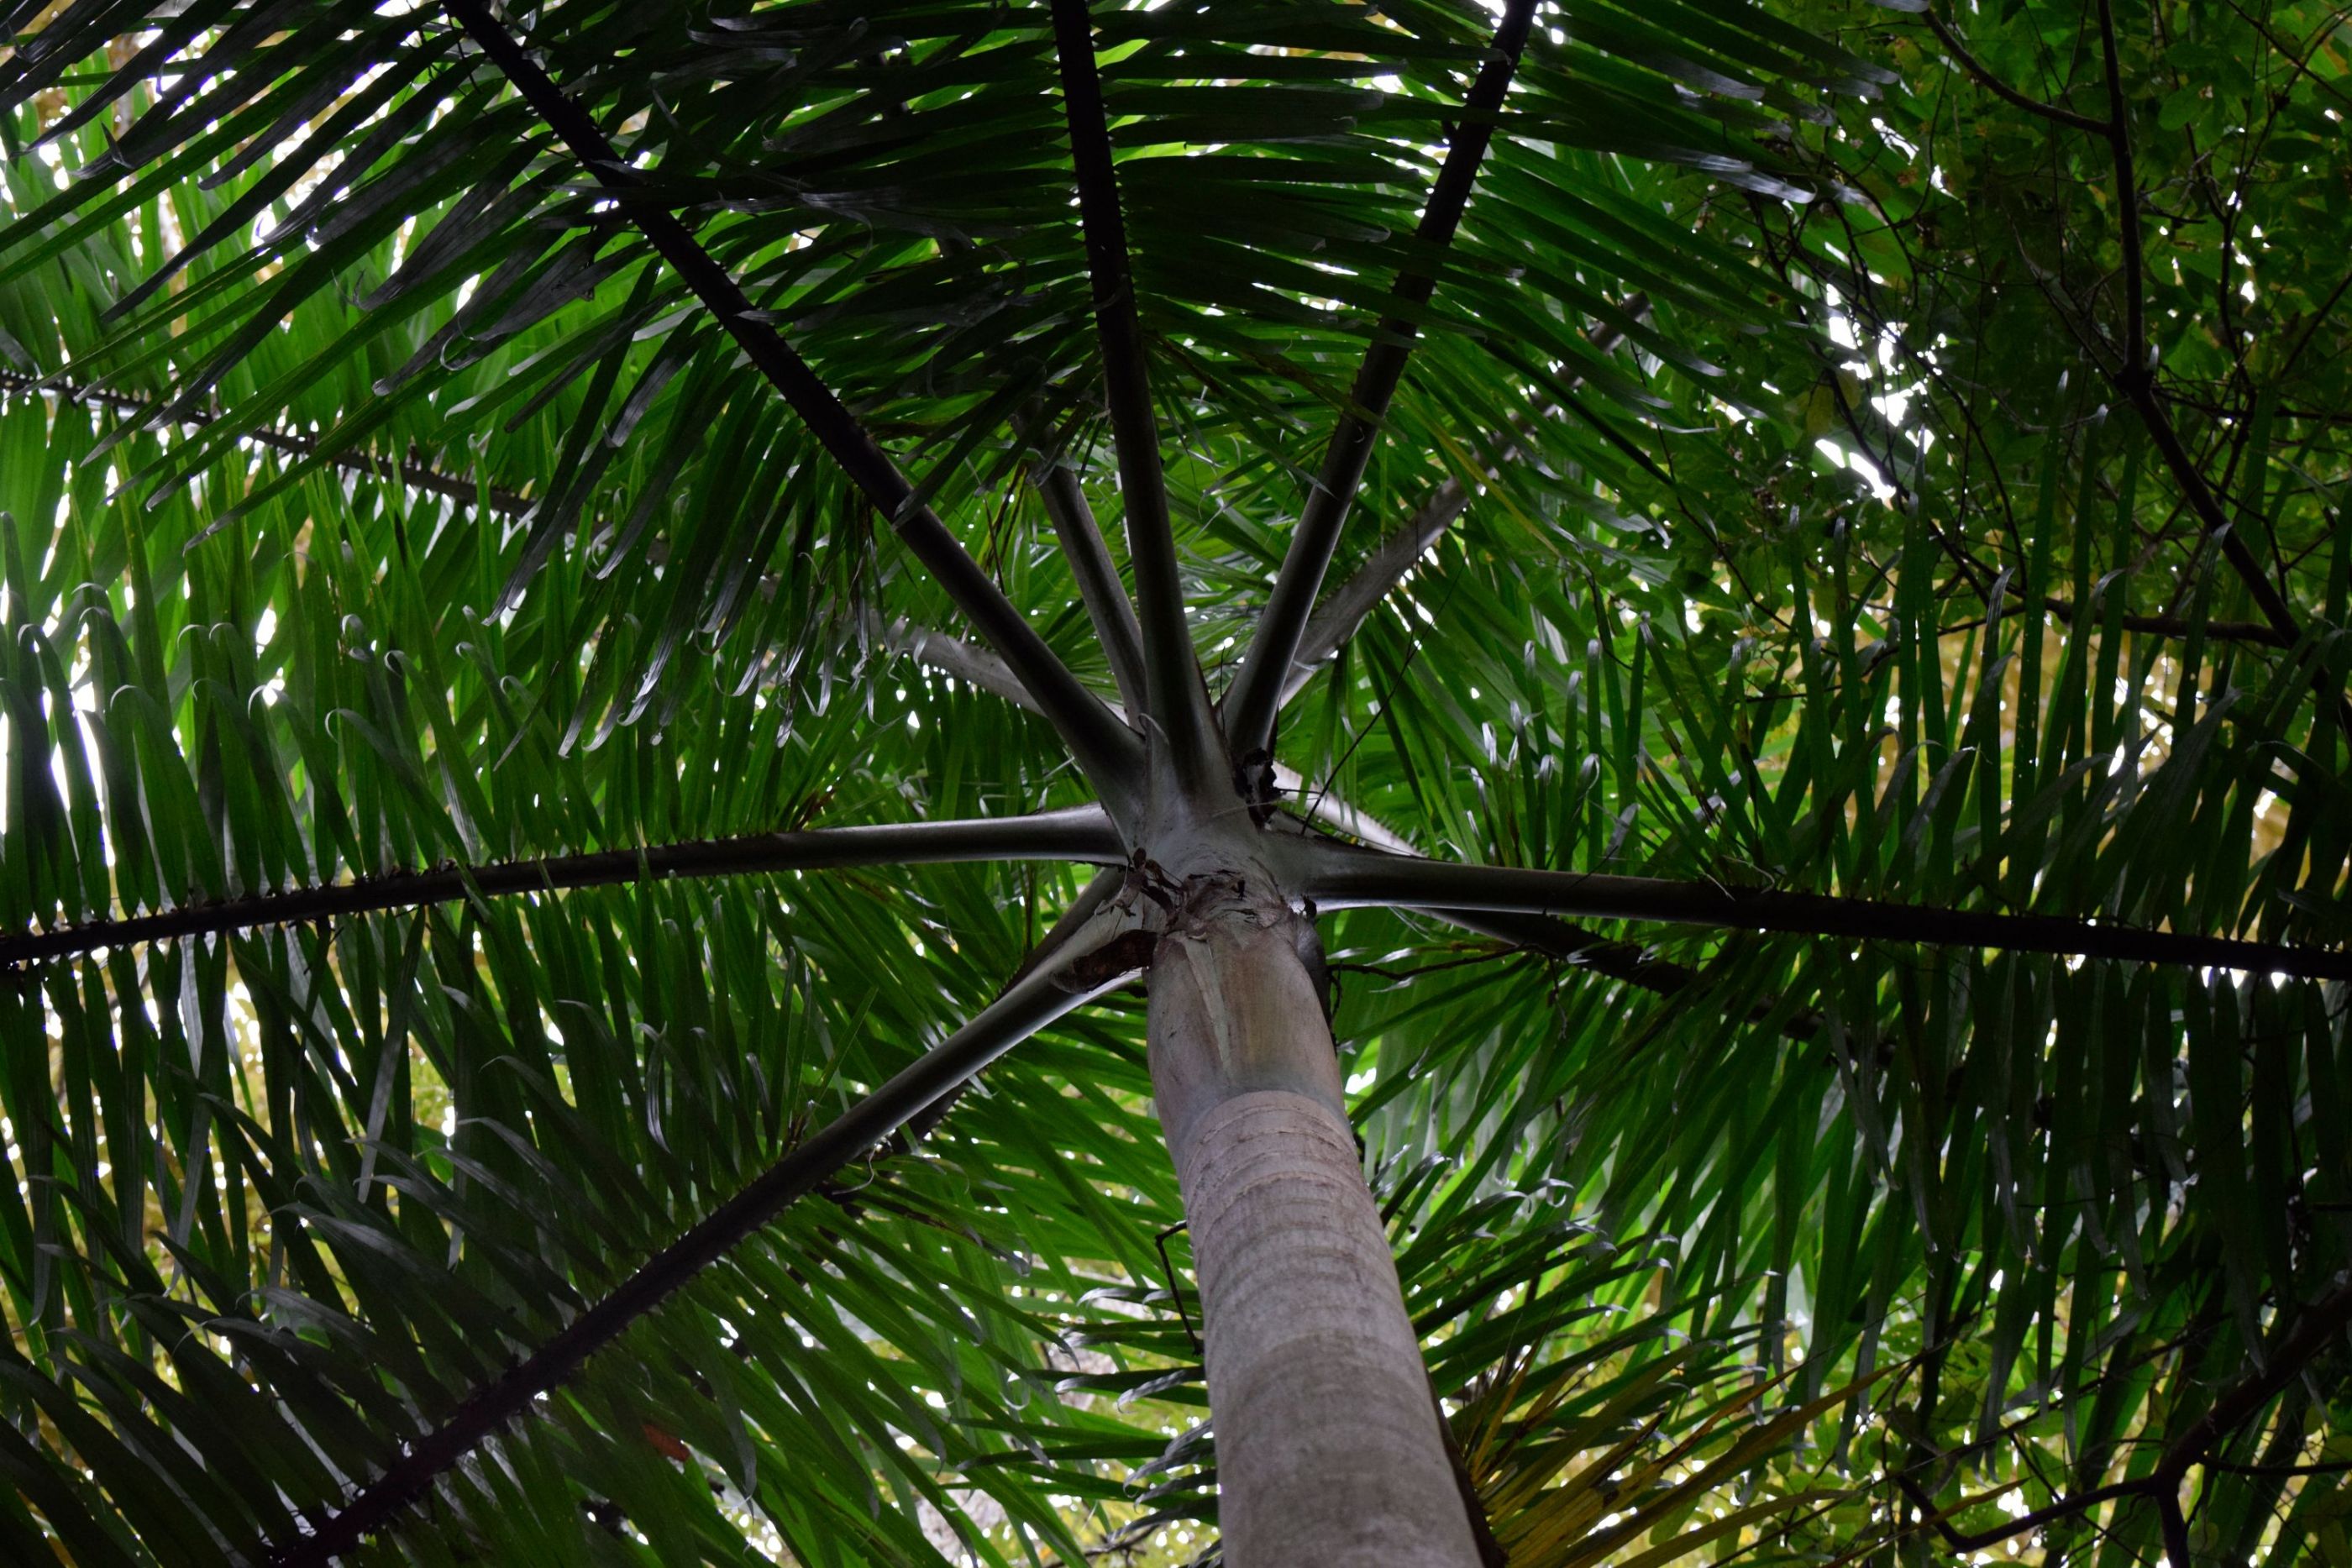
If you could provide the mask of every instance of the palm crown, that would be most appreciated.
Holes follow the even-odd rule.
[[[26,1562],[886,1562],[1214,1552],[1217,1482],[1178,1181],[1160,1145],[1140,1002],[1204,877],[1242,867],[1319,928],[1351,1121],[1483,1552],[1518,1563],[1993,1545],[2032,1527],[2053,1555],[2232,1559],[2341,1537],[2330,1410],[2346,1374],[2346,670],[2345,348],[2335,19],[2041,5],[1969,23],[1740,3],[1381,5],[509,6],[79,2],[12,16],[10,225],[0,233],[0,953],[8,1137],[0,1533]],[[2235,174],[2196,151],[2240,126]],[[2139,103],[2170,72],[2200,107]]]

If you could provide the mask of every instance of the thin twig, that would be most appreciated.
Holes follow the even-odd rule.
[[[2301,626],[2283,593],[2270,581],[2175,428],[2162,402],[2146,340],[2144,267],[2139,193],[2111,0],[2095,0],[2101,47],[2111,115],[2102,129],[2114,164],[2126,312],[2122,363],[2110,371],[2111,378],[2137,413],[2159,455],[2209,537],[2218,541],[2224,556],[2265,619],[2290,647],[2301,640]],[[2336,718],[2347,735],[2352,735],[2352,704],[2338,695],[2334,703]],[[2324,670],[2312,676],[2324,704],[2329,695]]]
[[[1950,1515],[1985,1500],[1981,1498],[1965,1499],[1949,1511],[1939,1511],[1930,1498],[1906,1474],[1891,1471],[1892,1479],[1936,1528],[1952,1552],[1968,1552],[1982,1551],[2019,1534],[2078,1515],[2111,1500],[2147,1495],[2151,1488],[2146,1479],[2120,1481],[2062,1500],[1980,1531],[1964,1532],[1950,1523]]]
[[[379,480],[393,476],[409,488],[444,497],[467,506],[483,506],[499,515],[518,516],[530,509],[530,498],[511,488],[486,485],[438,470],[415,455],[393,460],[365,450],[347,449],[321,455],[318,438],[269,426],[241,431],[240,438],[301,461],[315,460],[346,472]],[[150,423],[166,413],[167,405],[160,401],[101,386],[73,382],[0,370],[0,394],[28,396],[53,395],[65,403],[103,406]],[[205,408],[173,410],[168,422],[199,429],[218,422],[220,414]]]
[[[1155,1246],[1161,1262],[1171,1298],[1177,1311],[1181,1322],[1195,1354],[1202,1354],[1203,1347],[1200,1333],[1195,1330],[1176,1281],[1174,1270],[1166,1247],[1167,1239],[1176,1232],[1186,1228],[1186,1222],[1181,1220],[1160,1229],[1155,1236]]]
[[[1401,983],[1431,974],[1501,961],[1509,961],[1528,956],[1528,949],[1517,944],[1500,948],[1483,950],[1406,968],[1361,962],[1328,961],[1326,967],[1332,973],[1367,974]]]
[[[2124,359],[2126,374],[2137,377],[2147,371],[2145,321],[2145,282],[2139,198],[2127,117],[2128,108],[2122,76],[2111,0],[2095,0],[2109,110],[2106,120],[2095,128],[2108,141],[2116,170],[2118,237],[2121,246],[2126,319]]]
[[[1957,34],[1931,8],[1922,14],[1927,24],[1958,65],[1972,78],[2008,104],[2056,123],[2097,134],[2105,133],[2106,124],[2101,120],[2037,99],[2010,86],[1968,49]]]
[[[2335,1475],[2352,1473],[2352,1462],[2320,1463],[2301,1465],[2240,1464],[2208,1458],[2200,1467],[2206,1469],[2256,1478],[2290,1478]]]
[[[2278,647],[2292,645],[2278,628],[2266,622],[2231,621],[2197,622],[2184,617],[2126,612],[2119,621],[2126,631],[2179,639],[2200,635],[2210,639]],[[2044,596],[2042,606],[2057,620],[2072,624],[2084,616],[2079,607],[2055,596]],[[2088,615],[2095,626],[2105,612],[2095,607]],[[2012,587],[2011,595],[2023,600],[2022,591]],[[1939,628],[1939,634],[1948,635],[1956,627]]]
[[[2267,1368],[2224,1391],[2200,1419],[2170,1443],[2150,1474],[2081,1492],[1979,1532],[1963,1532],[1951,1523],[1952,1516],[1999,1493],[1966,1500],[1940,1511],[1909,1476],[1896,1470],[1889,1477],[1908,1496],[1955,1552],[1979,1552],[2020,1533],[2079,1515],[2107,1501],[2134,1497],[2149,1497],[2158,1509],[2162,1536],[2172,1568],[2191,1568],[2187,1522],[2177,1500],[2180,1484],[2192,1467],[2259,1476],[2340,1473],[2352,1466],[2262,1467],[2231,1464],[2215,1458],[2211,1451],[2299,1376],[2309,1362],[2352,1322],[2352,1282],[2347,1282],[2303,1311],[2288,1335],[2267,1352]]]
[[[2352,1322],[2352,1280],[2300,1312],[2289,1334],[2264,1353],[2265,1367],[2219,1396],[2204,1415],[2168,1446],[2151,1478],[2175,1488],[2190,1468],[2203,1462],[2209,1452],[2300,1376],[2305,1366]]]

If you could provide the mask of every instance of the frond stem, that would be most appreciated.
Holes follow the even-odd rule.
[[[1662,996],[1675,995],[1700,982],[1698,970],[1645,955],[1636,945],[1611,940],[1557,916],[1416,904],[1421,913],[1474,933],[1495,938]],[[1015,706],[1030,706],[1030,700],[1000,661],[958,639],[902,622],[893,622],[883,633],[886,643],[919,663],[989,692]],[[1308,790],[1303,779],[1277,762],[1274,769],[1277,787],[1301,802],[1300,832],[1310,821],[1400,856],[1419,853],[1382,823],[1325,789]],[[1818,1020],[1807,1014],[1788,1021],[1782,1030],[1791,1038],[1810,1040],[1818,1031]],[[1091,883],[1079,904],[1105,896],[1118,885],[1116,873],[1106,872],[1109,881]]]
[[[1703,977],[1698,970],[1649,955],[1639,944],[1611,939],[1555,915],[1433,906],[1412,906],[1421,914],[1526,951],[1664,996],[1673,996],[1699,984]],[[1390,854],[1420,858],[1421,852],[1377,819],[1321,789],[1306,805],[1307,819]],[[1802,1013],[1781,1022],[1780,1032],[1791,1039],[1809,1041],[1819,1033],[1819,1019]],[[1303,779],[1278,762],[1275,768],[1276,787],[1297,799],[1307,800]],[[1753,1003],[1749,1016],[1767,1019],[1774,1009],[1769,998]]]
[[[787,402],[823,446],[1029,689],[1102,798],[1117,809],[1131,805],[1139,781],[1140,747],[1134,736],[1116,725],[914,489],[862,424],[779,333],[760,319],[743,290],[669,211],[641,198],[635,172],[585,112],[566,96],[478,0],[449,0],[449,11],[600,184],[616,193],[637,227]]]
[[[2060,916],[1953,910],[1839,896],[1730,887],[1720,883],[1455,863],[1387,855],[1307,840],[1293,874],[1297,890],[1325,907],[1398,904],[1674,923],[1818,936],[2003,949],[2287,975],[2314,979],[2352,980],[2352,952],[2106,925]]]
[[[265,925],[305,923],[467,899],[682,877],[701,878],[782,871],[994,860],[1050,860],[1116,863],[1124,856],[1118,831],[1098,806],[1087,807],[1016,817],[850,826],[750,835],[467,866],[455,865],[254,895],[38,932],[0,935],[0,971],[106,948],[239,931]]]
[[[898,620],[883,630],[885,644],[926,666],[984,690],[1013,705],[1034,712],[1034,704],[1001,660],[950,635]],[[1388,829],[1322,789],[1309,794],[1300,775],[1278,763],[1273,768],[1276,787],[1302,800],[1301,816],[1345,834],[1398,852],[1414,852]]]
[[[313,1524],[309,1534],[277,1544],[264,1560],[274,1568],[323,1568],[387,1527],[430,1493],[436,1481],[493,1434],[533,1410],[536,1398],[566,1382],[591,1355],[608,1345],[726,1253],[841,1167],[864,1155],[1008,1050],[1081,1005],[1133,977],[1131,968],[1069,988],[1080,955],[1065,955],[1064,961],[1041,967],[1016,982],[949,1038],[824,1127],[815,1132],[503,1375],[474,1391],[438,1427],[405,1444],[398,1458],[339,1511]]]
[[[1471,497],[1468,486],[1456,475],[1446,478],[1408,519],[1389,534],[1349,578],[1318,601],[1299,639],[1276,703],[1277,712],[1311,681],[1318,667],[1342,645],[1465,509]],[[1601,354],[1610,353],[1623,340],[1623,333],[1612,325],[1603,325],[1586,334],[1591,346]],[[1646,298],[1636,294],[1622,308],[1629,316],[1644,317],[1650,309]],[[1519,459],[1522,455],[1515,444],[1497,455],[1497,466]],[[1539,417],[1546,420],[1563,416],[1562,409],[1548,407]]]
[[[1382,319],[1359,368],[1346,413],[1339,419],[1239,671],[1223,702],[1227,743],[1237,757],[1269,750],[1279,697],[1378,434],[1415,341],[1416,327],[1402,315]],[[1531,26],[1535,0],[1508,0],[1488,56],[1467,97],[1416,233],[1415,243],[1423,252],[1442,252],[1453,241]],[[1391,299],[1411,309],[1426,304],[1434,291],[1435,273],[1407,267],[1391,285]]]
[[[1161,733],[1179,788],[1196,796],[1223,785],[1227,773],[1188,628],[1125,232],[1087,0],[1052,0],[1051,7],[1085,245],[1104,368],[1106,400],[1114,440],[1139,612],[1144,685],[1142,716]]]
[[[1058,458],[1043,459],[1032,476],[1097,638],[1101,641],[1122,706],[1130,715],[1145,711],[1147,689],[1141,635],[1136,614],[1095,517],[1074,472]]]

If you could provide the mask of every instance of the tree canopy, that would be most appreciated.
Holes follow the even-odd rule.
[[[1126,841],[1125,762],[1198,712],[1230,745],[1247,800],[1311,864],[1350,1111],[1466,1481],[1512,1565],[2022,1557],[2081,1564],[2342,1562],[2352,1550],[2352,20],[2304,0],[1589,0],[1151,5],[17,0],[0,47],[0,1542],[11,1561],[175,1564],[348,1562],[818,1564],[1213,1561],[1216,1477],[1177,1184],[1152,1117],[1135,952],[1077,938],[1154,891]]]

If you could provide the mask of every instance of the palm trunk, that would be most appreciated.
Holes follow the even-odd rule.
[[[1478,1555],[1380,1217],[1363,1179],[1322,1002],[1299,955],[1300,919],[1277,897],[1222,878],[1193,887],[1160,946],[1152,970],[1149,1040],[1157,1106],[1181,1181],[1197,1269],[1217,1451],[1224,1560],[1234,1568],[1309,1563],[1476,1568]]]

